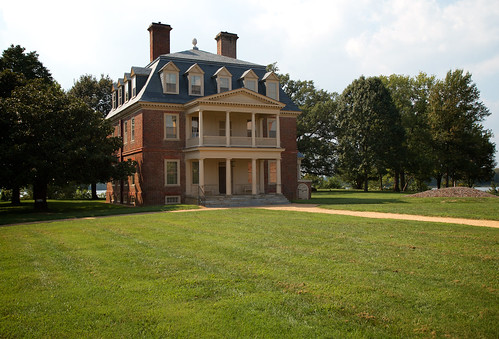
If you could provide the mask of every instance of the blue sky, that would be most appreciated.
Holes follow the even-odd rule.
[[[197,38],[199,49],[216,53],[215,35],[222,30],[238,34],[237,54],[240,59],[265,65],[277,61],[281,72],[290,74],[293,79],[314,80],[318,88],[341,93],[347,85],[360,76],[387,75],[395,73],[413,76],[421,71],[443,78],[448,70],[459,68],[470,72],[481,93],[481,98],[492,114],[483,124],[495,134],[494,140],[499,150],[499,1],[495,0],[383,0],[272,0],[240,0],[128,1],[102,1],[88,0],[84,2],[27,0],[29,1],[9,1],[0,7],[0,49],[4,50],[12,44],[19,44],[29,51],[38,51],[41,60],[61,85],[67,90],[81,74],[109,74],[114,80],[130,70],[130,66],[145,66],[149,61],[149,38],[147,28],[151,22],[163,22],[171,25],[171,52],[190,50],[192,38]]]

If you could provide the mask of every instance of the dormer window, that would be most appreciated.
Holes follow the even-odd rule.
[[[221,68],[217,70],[217,72],[212,76],[216,78],[217,86],[217,92],[220,93],[228,91],[230,91],[232,86],[232,75],[225,67],[221,67]]]
[[[201,80],[201,76],[199,75],[192,75],[189,77],[190,85],[190,95],[202,95],[201,88],[202,87]]]
[[[116,98],[117,100],[116,93],[117,92],[113,87],[112,96],[112,107],[114,110],[117,106],[117,103]]]
[[[129,99],[129,88],[128,90],[129,84],[128,86],[129,82],[127,80],[124,84],[123,91],[124,89],[124,102],[127,102]]]
[[[118,87],[118,106],[122,105],[123,102],[122,101],[123,86],[119,86],[121,87]]]
[[[258,78],[258,77],[252,69],[245,71],[241,77],[243,81],[244,87],[248,89],[253,91],[258,92],[257,84]]]
[[[168,94],[179,94],[179,69],[174,63],[170,61],[160,70],[161,81],[163,89],[163,93]]]
[[[262,80],[264,81],[266,89],[266,95],[271,98],[275,100],[279,100],[279,79],[277,76],[274,72],[270,72],[266,73]]]
[[[132,97],[135,97],[136,95],[136,76],[133,76],[131,80],[132,92]]]
[[[186,72],[187,76],[188,76],[189,90],[189,95],[198,96],[204,96],[204,72],[197,64],[193,64]]]

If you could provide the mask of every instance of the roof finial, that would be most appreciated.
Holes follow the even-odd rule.
[[[197,40],[195,37],[192,41],[193,46],[193,50],[198,50],[198,47],[196,46],[197,44]]]

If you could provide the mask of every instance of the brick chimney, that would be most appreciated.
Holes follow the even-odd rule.
[[[238,38],[237,34],[230,33],[226,32],[219,32],[215,38],[217,42],[217,54],[220,55],[230,57],[236,59],[236,42]]]
[[[171,26],[160,22],[156,23],[152,23],[147,30],[150,32],[150,60],[151,62],[161,55],[170,53],[170,36]]]

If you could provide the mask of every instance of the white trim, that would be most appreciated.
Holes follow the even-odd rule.
[[[174,196],[170,195],[165,195],[165,205],[180,204],[181,202],[181,196],[177,195]],[[169,202],[168,200],[173,200]]]
[[[164,113],[163,116],[163,124],[164,140],[178,140],[180,139],[179,132],[179,114],[177,113]],[[166,118],[168,115],[173,116],[175,116],[175,138],[167,137],[167,133],[166,131],[167,125],[166,127],[167,120]]]
[[[180,160],[178,159],[164,159],[164,183],[165,187],[173,187],[180,186]],[[167,164],[170,162],[175,162],[176,164],[176,170],[177,174],[176,183],[174,184],[168,184],[167,181],[168,174],[167,171]]]

